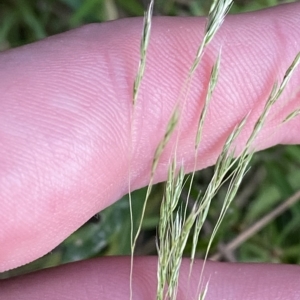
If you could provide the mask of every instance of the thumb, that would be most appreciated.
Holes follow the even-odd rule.
[[[254,13],[228,17],[220,31],[205,53],[202,64],[191,81],[188,97],[181,97],[181,91],[199,44],[206,19],[196,18],[154,18],[146,70],[134,114],[134,119],[131,124],[132,100],[132,89],[137,69],[142,25],[143,19],[129,19],[98,25],[91,25],[49,38],[43,41],[0,54],[0,121],[0,195],[1,199],[0,220],[0,271],[16,267],[40,257],[52,249],[93,215],[118,199],[128,191],[128,177],[130,172],[132,190],[148,184],[155,149],[164,136],[167,124],[176,104],[181,104],[181,122],[176,134],[170,140],[160,160],[155,177],[156,182],[164,180],[175,143],[178,137],[177,156],[178,162],[184,161],[185,171],[191,171],[194,163],[194,143],[198,120],[203,104],[211,68],[222,45],[222,54],[219,81],[207,114],[199,155],[198,169],[214,164],[225,140],[236,124],[251,110],[251,115],[237,146],[241,148],[263,107],[274,81],[281,77],[299,50],[300,30],[300,4],[294,4]],[[296,71],[295,75],[278,103],[274,105],[264,128],[255,143],[256,151],[280,143],[300,143],[300,117],[279,127],[280,122],[291,112],[299,106],[299,94],[300,72]]]

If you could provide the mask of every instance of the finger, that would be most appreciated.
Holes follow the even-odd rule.
[[[91,25],[49,38],[43,41],[0,54],[0,89],[1,93],[0,110],[0,197],[1,201],[0,220],[0,271],[19,266],[47,253],[94,214],[112,203],[128,192],[129,174],[131,179],[131,190],[148,184],[155,149],[164,136],[167,124],[175,106],[179,103],[181,122],[162,155],[155,176],[155,182],[164,180],[175,143],[178,137],[177,157],[178,163],[184,162],[186,171],[191,171],[194,161],[194,142],[199,115],[202,108],[211,68],[222,45],[222,58],[220,78],[208,112],[199,153],[198,170],[214,163],[226,138],[236,124],[251,110],[249,121],[236,147],[241,148],[263,107],[274,81],[282,76],[299,49],[300,27],[299,23],[300,5],[295,4],[255,13],[229,17],[205,54],[201,65],[190,84],[188,97],[182,96],[183,83],[194,58],[206,20],[195,18],[154,18],[146,71],[132,121],[132,88],[137,70],[142,24],[142,19],[130,19],[99,25]],[[281,119],[300,105],[298,93],[300,74],[298,70],[280,100],[274,107],[262,132],[255,144],[257,150],[281,143],[299,143],[300,117],[280,126]]]
[[[0,282],[0,294],[5,300],[16,299],[43,299],[47,300],[58,299],[86,299],[90,300],[97,299],[129,299],[130,293],[130,257],[109,257],[74,263],[7,280]],[[256,264],[223,263],[207,262],[205,266],[200,290],[204,290],[205,286],[208,282],[207,300],[218,299],[242,299],[246,300],[261,299],[299,299],[300,295],[299,281],[300,271],[298,266],[286,265]],[[157,259],[153,257],[136,257],[134,261],[134,267],[132,284],[133,290],[133,299],[156,299],[157,273]],[[177,299],[199,299],[198,285],[203,261],[196,261],[191,277],[189,277],[189,260],[184,260],[181,269]]]

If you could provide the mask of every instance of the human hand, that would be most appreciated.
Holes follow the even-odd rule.
[[[166,126],[179,95],[200,40],[199,33],[204,25],[204,19],[156,18],[153,22],[146,72],[139,96],[132,130],[131,126],[132,88],[137,68],[142,19],[133,19],[98,25],[91,25],[23,47],[0,54],[0,108],[0,195],[1,199],[0,256],[0,271],[20,266],[46,254],[97,212],[111,204],[128,191],[128,175],[131,179],[131,189],[137,189],[148,184],[154,151],[164,135]],[[194,159],[194,142],[198,117],[201,110],[211,67],[222,45],[222,55],[220,77],[206,121],[199,153],[198,169],[214,164],[226,138],[236,124],[251,110],[251,114],[237,146],[241,148],[261,111],[274,81],[281,77],[300,49],[299,3],[251,14],[229,17],[204,55],[203,62],[192,81],[186,109],[182,111],[177,154],[178,163],[183,161],[186,171],[192,171]],[[0,299],[56,299],[60,298],[83,299],[128,299],[130,258],[105,258],[72,264],[1,282],[0,287]],[[299,281],[300,269],[295,266],[288,266],[206,263],[205,278],[210,278],[209,292],[206,299],[300,299]],[[265,126],[255,143],[256,151],[281,143],[300,143],[300,117],[280,126],[280,122],[291,112],[299,107],[299,93],[300,71],[297,70],[280,100],[273,108]],[[133,279],[135,299],[155,299],[156,261],[154,257],[135,258]],[[175,138],[171,138],[161,158],[155,177],[156,182],[165,180]],[[186,281],[189,262],[183,262],[179,299],[186,297],[186,286],[193,295],[199,276],[192,277],[190,286]],[[195,272],[199,271],[202,262],[196,262]]]

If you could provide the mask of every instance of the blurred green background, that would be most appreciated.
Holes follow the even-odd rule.
[[[247,239],[230,251],[225,246],[235,238],[245,236],[247,229],[270,213],[280,204],[285,203],[288,198],[300,190],[300,146],[278,147],[256,154],[238,194],[227,214],[213,244],[211,253],[222,253],[221,260],[234,261],[276,262],[300,264],[300,205],[298,201],[288,209],[280,212],[278,217],[267,222],[259,232],[250,234]],[[0,0],[0,51],[32,42],[90,22],[100,22],[127,17],[142,16],[148,2],[141,0],[37,0]],[[126,196],[112,206],[101,212],[45,257],[23,267],[0,274],[0,279],[47,267],[98,256],[130,254],[130,221],[128,196]],[[137,244],[136,255],[156,254],[155,238],[159,215],[159,210],[164,188],[163,183],[155,186],[148,206],[143,224],[143,229]],[[154,15],[187,16],[207,15],[211,1],[177,0],[155,0]],[[203,257],[210,235],[218,217],[226,189],[223,187],[213,202],[199,241],[197,257]],[[294,2],[292,1],[266,0],[237,0],[231,9],[231,13],[238,13],[273,6],[283,2]],[[191,195],[191,203],[195,200],[199,191],[205,189],[213,173],[213,167],[197,173]],[[145,196],[145,189],[132,193],[135,227],[137,225]],[[188,192],[184,189],[182,197],[183,202]],[[188,242],[187,256],[192,242]]]

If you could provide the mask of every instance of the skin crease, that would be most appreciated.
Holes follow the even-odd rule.
[[[226,138],[233,128],[247,113],[251,112],[247,125],[236,145],[240,152],[263,107],[274,81],[280,79],[300,49],[300,4],[291,4],[264,11],[228,17],[214,40],[205,53],[202,63],[189,85],[189,96],[185,97],[183,84],[198,47],[205,20],[197,18],[154,18],[146,71],[136,108],[132,110],[132,87],[138,64],[142,19],[129,19],[97,25],[90,25],[0,54],[0,139],[1,143],[0,154],[0,272],[17,267],[46,254],[97,212],[110,205],[128,191],[128,178],[131,177],[131,191],[148,184],[154,151],[164,135],[166,126],[175,106],[180,106],[180,123],[161,157],[155,177],[155,183],[166,179],[167,168],[176,146],[178,164],[183,163],[186,171],[191,171],[194,164],[194,143],[198,117],[202,107],[211,67],[221,46],[222,54],[220,78],[208,112],[197,162],[197,170],[214,163]],[[128,293],[128,270],[129,258],[110,258],[73,264],[10,280],[0,282],[0,299],[95,299],[101,295],[103,299],[123,299]],[[285,266],[226,264],[208,263],[205,276],[212,280],[207,299],[300,299],[298,266]],[[255,143],[255,149],[260,150],[278,144],[300,144],[300,117],[283,125],[279,124],[289,113],[300,106],[299,99],[300,70],[297,70],[279,102],[275,104],[261,133]],[[134,299],[153,299],[155,291],[155,278],[156,258],[138,258],[135,264]],[[188,262],[184,262],[179,299],[192,299],[199,276],[192,277],[189,290],[185,281]],[[202,266],[199,261],[195,272]],[[187,289],[193,295],[187,296]]]

